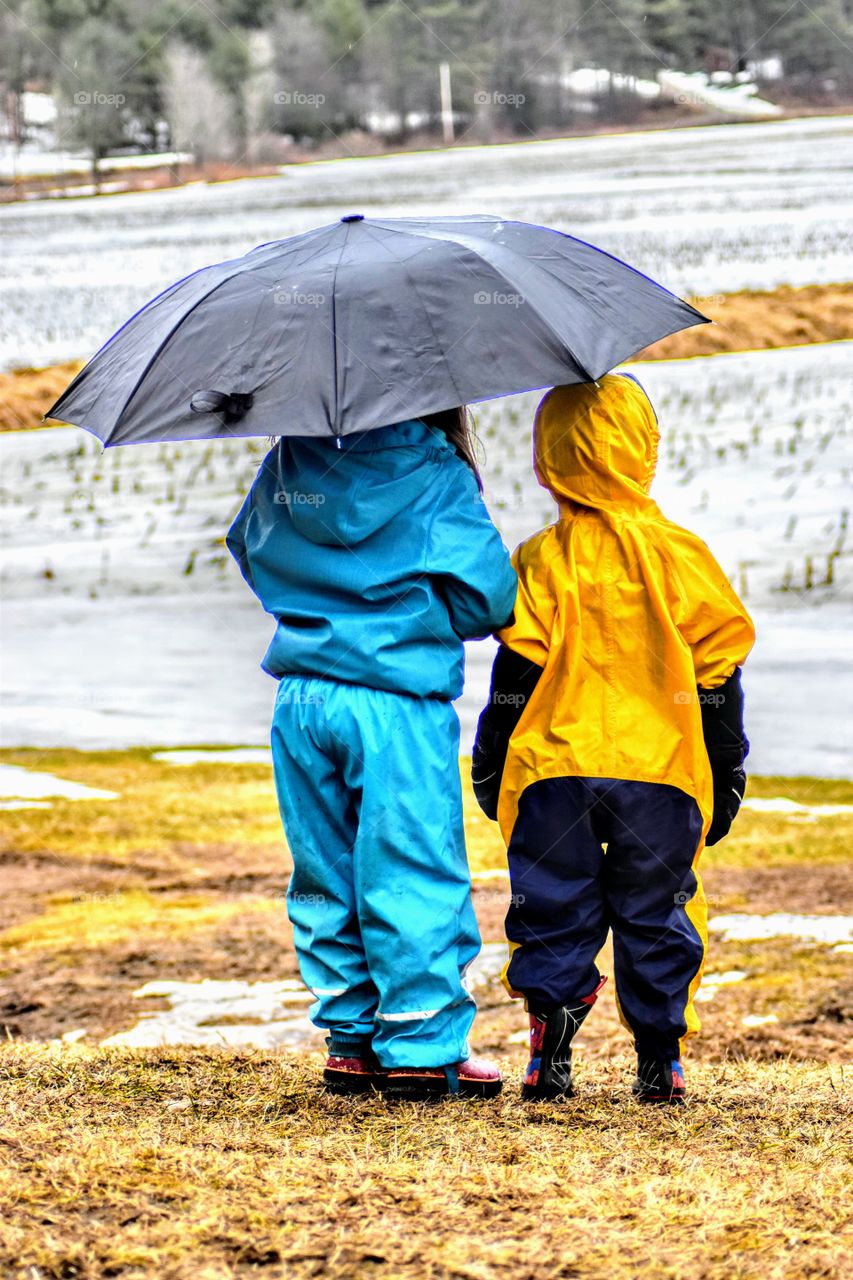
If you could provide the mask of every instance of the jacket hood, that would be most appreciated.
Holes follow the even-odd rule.
[[[655,473],[659,436],[656,414],[643,388],[630,374],[608,374],[596,384],[587,383],[550,389],[539,404],[534,421],[534,464],[539,482],[549,490],[560,506],[576,504],[614,514],[657,510],[648,492]]]
[[[289,437],[280,439],[274,454],[278,471],[276,501],[286,505],[295,528],[306,538],[318,544],[353,546],[363,541],[395,518],[425,487],[427,466],[453,449],[442,432],[414,419],[341,438],[340,447],[334,438]]]

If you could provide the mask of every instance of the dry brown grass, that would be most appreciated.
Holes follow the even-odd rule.
[[[849,339],[853,338],[853,283],[798,287],[783,286],[768,292],[745,291],[693,299],[694,305],[715,323],[682,331],[646,349],[638,359],[670,359],[758,349],[769,349]]]
[[[694,1103],[680,1112],[640,1109],[627,1096],[627,1060],[604,1061],[588,1072],[584,1092],[570,1103],[521,1109],[513,1087],[496,1103],[392,1106],[377,1098],[353,1102],[325,1097],[318,1087],[319,1062],[289,1055],[186,1051],[62,1051],[12,1044],[0,1064],[7,1118],[0,1135],[8,1163],[0,1181],[6,1212],[2,1234],[3,1275],[23,1280],[146,1276],[214,1280],[235,1276],[480,1280],[555,1277],[660,1280],[788,1280],[845,1275],[844,1199],[846,1131],[839,1072],[815,1065],[736,1063],[696,1070]]]
[[[41,420],[44,413],[58,398],[83,366],[83,361],[74,361],[44,368],[20,368],[7,373],[0,372],[0,431],[38,428],[44,425]]]

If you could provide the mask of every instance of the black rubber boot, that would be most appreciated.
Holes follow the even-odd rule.
[[[686,1091],[682,1064],[678,1059],[649,1057],[639,1054],[638,1059],[637,1076],[632,1087],[633,1096],[641,1103],[684,1105]]]
[[[526,1101],[549,1100],[574,1097],[571,1069],[572,1059],[572,1040],[590,1011],[606,978],[602,978],[595,990],[576,1005],[561,1007],[546,1014],[530,1011],[530,1058],[522,1086],[522,1099]]]

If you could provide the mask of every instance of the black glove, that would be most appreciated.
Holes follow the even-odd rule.
[[[493,666],[489,702],[480,716],[472,756],[472,786],[479,805],[489,819],[496,820],[500,786],[510,739],[533,692],[542,673],[541,668],[500,643]]]
[[[714,806],[712,821],[705,842],[708,846],[714,845],[727,834],[738,812],[744,794],[746,779],[743,763],[749,751],[749,743],[744,732],[743,717],[743,696],[740,668],[735,668],[734,672],[722,685],[710,690],[699,688],[698,692],[701,709],[703,734],[713,777]]]
[[[712,820],[705,841],[706,846],[713,846],[727,835],[742,803],[746,782],[746,775],[743,766],[739,766],[730,772],[725,782],[714,777],[714,804]]]
[[[486,720],[487,712],[483,712],[480,718],[472,758],[472,785],[475,797],[481,809],[488,818],[494,822],[497,818],[497,807],[508,742],[507,737],[494,729],[490,728]]]

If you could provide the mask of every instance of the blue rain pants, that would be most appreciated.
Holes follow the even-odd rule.
[[[508,850],[513,899],[505,924],[512,952],[504,980],[514,994],[524,995],[531,1009],[544,1013],[562,1005],[574,1006],[594,991],[601,979],[595,961],[612,928],[616,992],[622,1019],[633,1033],[638,1052],[651,1057],[679,1058],[682,1037],[699,1026],[691,1003],[704,960],[704,896],[693,866],[702,834],[702,820],[697,803],[683,791],[665,784],[609,779],[562,777],[537,781],[524,790]]]
[[[272,750],[279,807],[294,866],[287,901],[302,978],[317,998],[310,1015],[317,1026],[328,1029],[335,1052],[371,1044],[381,1066],[440,1066],[466,1060],[475,1002],[463,984],[464,971],[480,949],[465,848],[459,768],[459,722],[451,701],[423,698],[307,676],[283,676],[280,682],[273,715]]]

